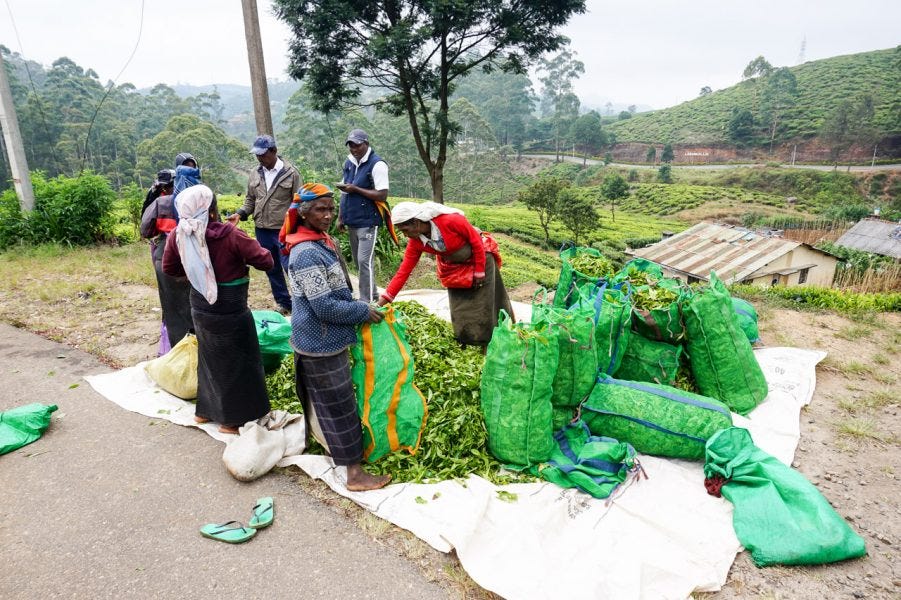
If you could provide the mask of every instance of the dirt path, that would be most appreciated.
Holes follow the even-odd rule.
[[[760,306],[762,339],[769,346],[792,346],[827,350],[829,356],[817,369],[818,382],[813,401],[801,414],[802,437],[794,465],[815,484],[843,517],[847,518],[867,542],[869,557],[845,563],[818,567],[757,569],[744,552],[737,558],[723,591],[696,597],[723,599],[755,597],[818,600],[825,598],[897,598],[901,592],[901,566],[897,549],[901,543],[901,470],[899,401],[901,392],[901,314],[882,314],[869,321],[856,321],[830,314],[774,309]],[[81,292],[45,303],[39,293],[7,288],[0,291],[0,319],[94,354],[112,366],[128,365],[155,356],[159,329],[156,291],[147,285],[127,284],[106,292],[103,301]],[[251,285],[251,307],[272,308],[266,278],[255,277]],[[472,584],[459,583],[462,596],[470,598],[493,597]],[[411,558],[421,563],[439,560],[428,553]],[[325,492],[313,492],[328,503],[340,503]],[[360,511],[343,507],[349,516],[361,520]],[[453,578],[465,579],[458,571]]]

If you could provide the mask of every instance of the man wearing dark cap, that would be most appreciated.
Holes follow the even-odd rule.
[[[388,164],[369,147],[369,135],[361,129],[352,129],[345,140],[350,151],[343,168],[343,184],[336,186],[342,191],[338,219],[339,231],[346,227],[349,233],[352,257],[359,274],[359,299],[368,302],[378,299],[374,269],[374,258],[378,229],[384,222],[390,223],[387,200],[389,189]]]
[[[252,214],[255,226],[255,236],[260,245],[270,251],[275,261],[273,268],[267,274],[274,298],[281,314],[289,314],[291,310],[291,297],[285,279],[284,271],[287,267],[287,257],[281,254],[278,238],[279,232],[294,195],[300,188],[302,181],[297,169],[278,155],[276,143],[272,135],[261,135],[255,140],[250,152],[256,155],[259,165],[250,175],[244,205],[227,219],[233,224],[237,224],[238,220],[244,221]]]

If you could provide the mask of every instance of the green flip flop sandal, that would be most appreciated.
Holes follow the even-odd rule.
[[[254,507],[252,516],[248,523],[248,527],[255,529],[261,529],[267,527],[272,524],[274,517],[274,501],[272,497],[264,497],[259,499]]]
[[[242,523],[235,521],[218,524],[208,524],[201,527],[200,532],[204,537],[228,543],[236,544],[245,542],[251,539],[256,533],[256,529],[244,526]]]

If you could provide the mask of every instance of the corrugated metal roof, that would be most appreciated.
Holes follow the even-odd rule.
[[[801,242],[765,236],[743,228],[707,223],[700,223],[678,234],[648,247],[635,250],[633,254],[681,272],[703,279],[708,279],[712,270],[726,283],[739,281],[801,245]]]
[[[901,226],[897,223],[875,219],[865,219],[857,223],[836,241],[836,245],[891,257],[897,259],[901,258]]]

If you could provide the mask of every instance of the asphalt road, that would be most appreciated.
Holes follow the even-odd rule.
[[[710,169],[714,170],[729,169],[740,167],[753,167],[762,165],[751,163],[741,164],[674,164],[672,168],[681,169]],[[882,164],[884,165],[864,166],[851,166],[850,171],[855,172],[888,171],[901,170],[901,164]],[[824,171],[830,171],[835,168],[830,165],[784,165],[780,167],[787,168],[806,169]],[[616,163],[611,163],[611,166],[630,168],[659,169],[660,165]],[[569,155],[561,155],[562,161],[574,163],[583,164],[583,158]],[[527,157],[549,160],[555,160],[555,154],[526,154]],[[591,159],[585,159],[584,163],[588,165],[596,165],[603,164],[603,160]],[[848,167],[839,165],[838,170],[843,172],[847,171]]]
[[[45,598],[166,598],[417,599],[448,598],[447,592],[425,580],[415,566],[365,535],[361,530],[302,491],[289,476],[271,473],[252,483],[240,483],[229,476],[220,460],[224,446],[199,430],[174,425],[123,410],[93,391],[81,376],[110,371],[92,356],[0,323],[0,411],[32,402],[58,405],[50,428],[39,441],[0,457],[0,598],[7,600]],[[248,519],[257,497],[275,497],[276,521],[245,544],[231,545],[204,538],[197,531],[205,523]]]

